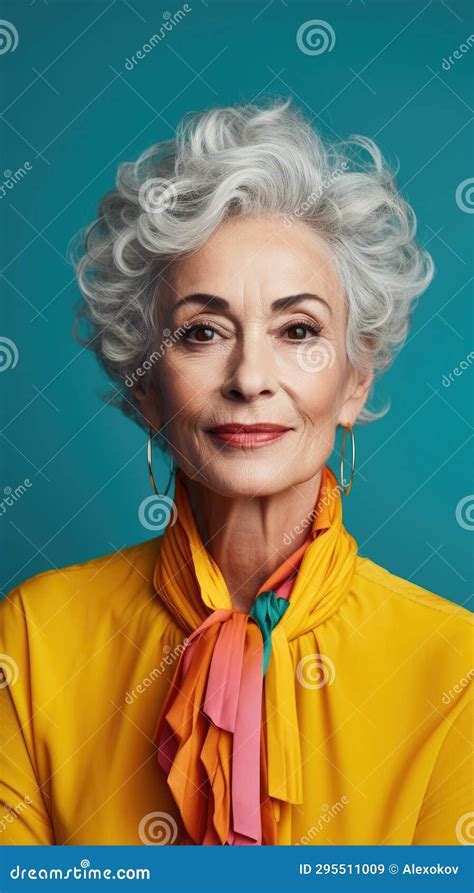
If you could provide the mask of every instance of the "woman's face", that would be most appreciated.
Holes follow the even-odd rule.
[[[326,245],[316,234],[298,220],[287,226],[278,218],[266,215],[250,218],[228,218],[198,251],[182,259],[165,274],[167,282],[159,291],[159,331],[170,330],[169,343],[154,366],[155,388],[137,395],[143,414],[155,429],[162,428],[177,463],[187,476],[226,496],[269,495],[315,477],[332,452],[337,424],[353,424],[367,397],[371,376],[362,379],[351,372],[345,350],[346,304]],[[263,423],[284,426],[287,430],[276,438],[260,443],[223,439],[210,432],[213,427],[231,424],[248,425]]]

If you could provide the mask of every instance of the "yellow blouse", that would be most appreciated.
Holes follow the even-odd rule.
[[[0,661],[5,676],[0,683],[0,844],[134,845],[147,842],[147,829],[155,823],[181,828],[179,814],[157,759],[153,737],[158,713],[182,649],[183,633],[154,592],[153,573],[161,540],[156,538],[86,562],[38,574],[12,590],[0,604]],[[309,682],[298,704],[303,774],[304,803],[293,811],[291,822],[280,828],[279,844],[472,844],[473,782],[472,612],[399,577],[359,555],[349,592],[339,608],[317,627],[319,653],[325,661],[326,685]],[[314,637],[303,635],[290,642],[292,661],[299,667],[314,649]]]

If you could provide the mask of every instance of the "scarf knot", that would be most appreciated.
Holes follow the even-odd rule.
[[[287,598],[277,596],[276,591],[272,589],[260,593],[253,604],[250,613],[250,617],[255,620],[261,631],[263,642],[263,676],[266,675],[271,652],[271,633],[289,606],[289,602]]]

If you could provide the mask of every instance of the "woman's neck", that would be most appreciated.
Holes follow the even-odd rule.
[[[183,480],[197,526],[203,543],[222,573],[231,597],[234,610],[249,612],[260,588],[267,578],[305,542],[311,529],[320,487],[322,472],[321,468],[313,478],[270,496],[232,497],[224,496],[193,480],[184,475]]]

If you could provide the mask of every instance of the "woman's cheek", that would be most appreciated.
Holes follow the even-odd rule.
[[[209,406],[209,392],[210,384],[216,382],[216,377],[208,371],[205,375],[204,370],[195,370],[193,374],[188,371],[179,373],[176,369],[169,379],[164,380],[162,404],[166,418],[171,418],[177,415],[182,423],[190,415],[196,415],[197,408],[201,406]]]
[[[331,405],[336,397],[341,377],[341,372],[335,363],[332,367],[314,368],[310,371],[306,370],[299,370],[299,374],[293,375],[293,384],[294,390],[307,405],[313,405],[316,407],[322,407],[326,404]]]

